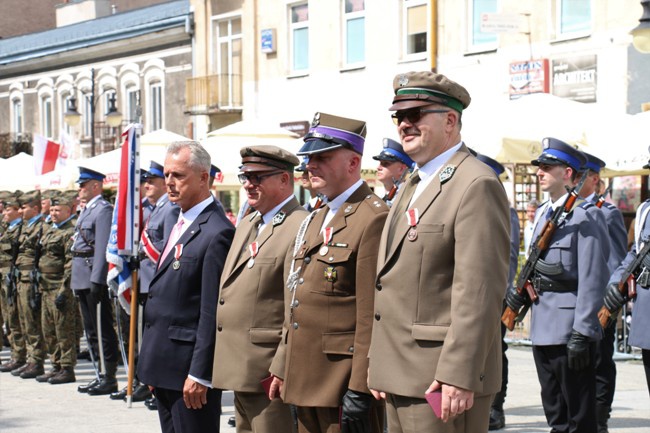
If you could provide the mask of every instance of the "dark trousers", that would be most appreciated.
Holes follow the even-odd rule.
[[[613,359],[615,340],[615,329],[616,323],[614,322],[604,330],[604,335],[602,340],[597,343],[598,348],[596,355],[596,399],[597,405],[610,409],[614,398],[616,377],[616,366]]]
[[[219,433],[220,429],[221,399],[222,390],[217,389],[209,389],[207,393],[207,404],[200,409],[188,409],[184,404],[182,391],[171,390],[160,388],[156,388],[154,392],[156,397],[161,430],[164,433]]]
[[[642,355],[643,363],[645,371],[646,379],[649,392],[650,392],[650,350],[644,349],[642,349]]]
[[[533,353],[541,389],[542,402],[547,421],[551,429],[551,433],[593,433],[597,431],[595,404],[595,361],[596,343],[592,343],[590,347],[591,361],[588,367],[579,371],[569,369],[566,345],[533,346]]]
[[[506,331],[506,327],[502,322],[501,327],[502,358],[502,380],[501,387],[500,391],[496,394],[494,399],[493,406],[497,408],[501,410],[505,400],[507,390],[508,378],[508,359],[506,353],[508,346],[504,339]]]
[[[117,336],[114,327],[113,310],[106,290],[100,295],[101,307],[99,322],[101,328],[104,358],[105,363],[117,363],[119,358]],[[74,291],[78,297],[85,331],[89,339],[90,349],[99,356],[98,337],[97,302],[89,290]]]

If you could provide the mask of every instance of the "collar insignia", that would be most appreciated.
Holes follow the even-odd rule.
[[[439,175],[439,179],[441,184],[443,184],[453,177],[454,172],[455,174],[456,166],[450,165],[446,165],[441,171]]]
[[[281,211],[275,215],[272,220],[273,227],[274,226],[276,226],[282,224],[286,216],[286,213],[283,211]]]

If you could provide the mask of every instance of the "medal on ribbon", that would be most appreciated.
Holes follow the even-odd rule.
[[[407,239],[412,242],[416,240],[418,237],[417,229],[417,225],[419,221],[419,212],[417,208],[415,208],[407,211],[405,214],[408,224],[410,228],[407,234]]]
[[[175,270],[179,269],[181,265],[179,260],[182,254],[183,246],[183,244],[179,244],[174,246],[174,260],[172,264],[172,268]]]
[[[257,255],[259,251],[259,246],[258,242],[254,242],[250,244],[248,248],[251,255],[251,257],[248,262],[247,266],[249,269],[253,267],[255,262],[255,258]]]
[[[323,231],[323,242],[324,244],[319,251],[320,256],[325,256],[328,252],[329,251],[328,246],[331,242],[333,235],[333,227],[326,227]]]

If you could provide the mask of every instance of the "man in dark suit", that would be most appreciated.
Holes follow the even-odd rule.
[[[216,312],[218,285],[223,267],[234,233],[234,229],[223,212],[219,210],[209,191],[210,156],[197,142],[175,142],[168,147],[164,170],[169,200],[180,206],[181,212],[158,262],[158,267],[150,285],[144,316],[145,326],[137,370],[140,381],[153,387],[158,403],[158,410],[162,431],[166,433],[179,432],[219,432],[221,390],[211,388],[212,370],[216,328]]]

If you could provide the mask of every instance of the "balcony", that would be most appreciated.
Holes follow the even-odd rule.
[[[186,104],[184,108],[184,113],[191,115],[203,115],[232,112],[241,112],[242,108],[242,84],[241,75],[218,74],[206,76],[189,78],[186,81]]]

